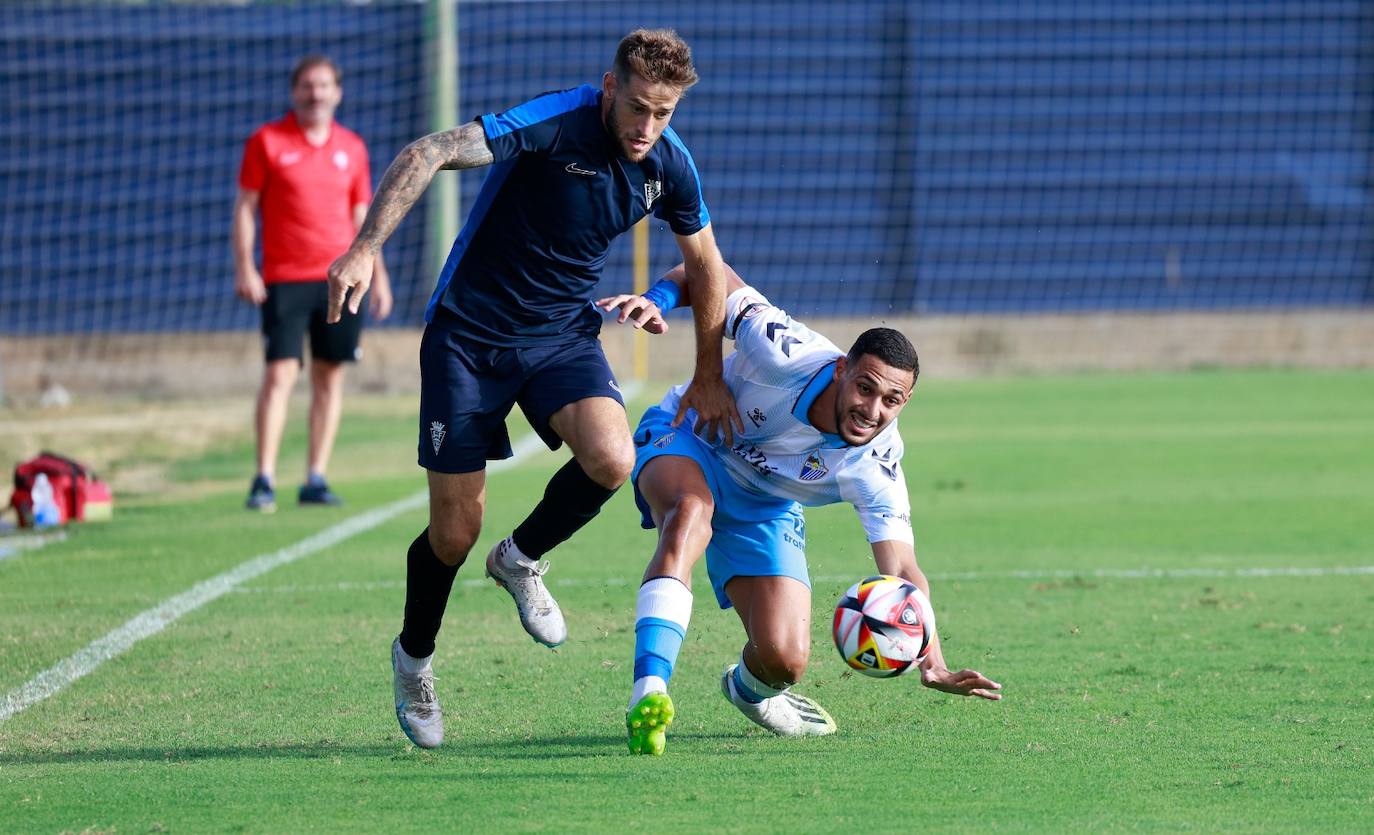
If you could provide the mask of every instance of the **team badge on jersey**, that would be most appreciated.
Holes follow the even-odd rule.
[[[804,462],[799,476],[800,480],[807,481],[814,481],[822,478],[829,473],[829,469],[820,455],[819,451],[812,451]]]
[[[349,164],[349,156],[344,150],[339,150],[334,153],[332,159],[333,163],[339,171],[347,171]]]
[[[437,455],[445,436],[445,425],[441,422],[435,421],[431,423],[430,430],[431,439],[434,450]]]
[[[662,182],[659,180],[646,181],[644,185],[644,192],[646,204],[646,210],[651,209],[653,204],[662,195]]]

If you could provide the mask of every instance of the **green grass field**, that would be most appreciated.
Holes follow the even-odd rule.
[[[717,691],[720,668],[737,655],[743,634],[733,614],[716,609],[700,566],[694,617],[673,683],[678,715],[664,758],[630,757],[624,748],[623,715],[630,680],[634,591],[653,542],[623,490],[590,528],[552,555],[551,586],[569,618],[570,642],[553,653],[526,638],[506,595],[481,578],[480,554],[521,519],[562,457],[544,454],[490,478],[487,526],[472,563],[460,573],[435,661],[448,732],[444,748],[419,752],[399,732],[392,712],[388,647],[401,622],[405,548],[425,521],[418,509],[244,583],[0,725],[0,831],[733,831],[1108,830],[1370,832],[1374,819],[1374,374],[1269,371],[922,382],[903,419],[919,559],[930,576],[947,658],[1003,682],[1002,703],[958,699],[923,689],[915,678],[880,681],[848,674],[829,642],[829,611],[840,592],[872,567],[857,519],[846,506],[808,512],[815,599],[812,667],[799,689],[820,699],[840,724],[836,737],[801,741],[770,738],[735,712]],[[409,406],[347,414],[332,471],[350,507],[252,516],[240,509],[251,459],[248,436],[176,465],[170,491],[123,500],[114,523],[77,530],[66,541],[0,561],[0,693],[8,693],[140,613],[210,577],[422,489]],[[290,436],[282,472],[299,468],[301,437]]]

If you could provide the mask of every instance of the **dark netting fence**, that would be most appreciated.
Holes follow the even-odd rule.
[[[1370,159],[1374,135],[1374,5],[1367,2],[909,2],[795,3],[704,0],[700,2],[459,2],[453,31],[436,32],[433,3],[32,3],[7,5],[0,41],[0,330],[6,335],[252,329],[258,317],[233,296],[228,230],[242,143],[255,127],[287,110],[287,72],[300,54],[327,51],[345,68],[345,101],[337,117],[368,140],[376,180],[403,144],[435,127],[446,104],[463,120],[551,90],[599,80],[621,35],[634,26],[673,26],[692,44],[703,81],[686,97],[673,123],[696,158],[722,250],[739,271],[796,313],[861,315],[1348,307],[1374,304]],[[416,326],[458,220],[438,224],[432,202],[419,206],[386,248],[399,299],[391,324]],[[631,246],[626,235],[607,264],[606,289],[630,287]],[[676,263],[672,234],[658,224],[649,238],[653,273]],[[457,177],[464,216],[481,183],[481,171]],[[434,58],[439,49],[457,50],[456,73]]]

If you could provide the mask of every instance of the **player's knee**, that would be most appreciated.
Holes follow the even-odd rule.
[[[299,367],[297,363],[293,361],[281,361],[268,363],[265,369],[263,380],[263,388],[270,391],[286,391],[293,387],[298,377]]]
[[[458,526],[437,527],[430,525],[430,543],[438,559],[448,566],[457,567],[462,565],[476,542],[480,529],[470,529]]]
[[[780,660],[776,671],[779,679],[778,686],[791,686],[797,684],[803,678],[808,666],[808,655],[804,652],[784,655]]]
[[[809,642],[799,641],[765,642],[756,645],[755,649],[760,662],[764,669],[764,679],[771,685],[779,688],[792,686],[801,680],[805,673],[809,662]]]
[[[317,397],[321,397],[328,396],[341,389],[342,380],[342,376],[337,374],[314,374],[311,379],[312,394]]]
[[[607,444],[599,448],[592,454],[579,462],[589,478],[606,489],[618,489],[629,477],[634,465],[634,449],[631,443],[623,444]]]
[[[704,496],[693,493],[679,495],[674,501],[669,516],[669,522],[682,527],[689,527],[701,524],[709,525],[714,512],[714,501],[708,496]]]

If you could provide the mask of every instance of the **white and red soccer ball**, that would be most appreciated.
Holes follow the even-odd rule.
[[[870,676],[884,678],[897,676],[919,666],[926,656],[934,629],[933,610],[926,596],[912,583],[901,578],[887,575],[876,575],[861,580],[846,591],[835,608],[832,635],[840,655],[851,668]]]

